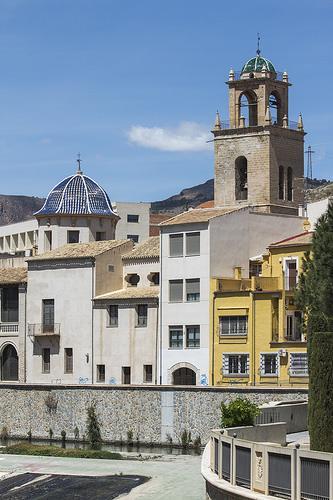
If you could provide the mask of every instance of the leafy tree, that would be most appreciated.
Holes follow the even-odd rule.
[[[254,425],[256,416],[258,416],[260,412],[259,408],[256,404],[245,398],[238,397],[227,405],[222,402],[221,405],[221,424],[223,428],[232,427],[245,426],[249,426]]]
[[[316,225],[313,237],[312,254],[307,253],[303,261],[303,272],[300,276],[296,298],[296,304],[303,311],[308,335],[309,393],[309,402],[308,425],[310,436],[311,449],[333,452],[333,394],[332,389],[333,367],[333,206],[329,206],[327,212],[320,217]]]
[[[100,425],[96,413],[96,409],[94,403],[87,408],[87,433],[88,439],[92,449],[96,449],[100,447],[101,439]]]

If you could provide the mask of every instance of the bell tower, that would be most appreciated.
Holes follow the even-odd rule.
[[[290,121],[288,110],[288,92],[291,84],[288,80],[288,74],[277,72],[272,63],[261,55],[258,46],[257,55],[246,62],[240,72],[230,70],[227,84],[229,88],[229,122],[222,122],[218,112],[213,130],[215,151],[215,206],[222,207],[255,206],[258,211],[297,215],[299,205],[303,205],[304,195],[303,181],[304,177],[304,134],[302,118],[300,113],[297,123]]]

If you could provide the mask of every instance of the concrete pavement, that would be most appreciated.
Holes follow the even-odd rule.
[[[0,480],[3,473],[7,476],[12,473],[18,473],[33,472],[41,474],[64,474],[94,476],[100,476],[120,474],[147,476],[151,477],[150,481],[137,487],[123,497],[129,500],[140,499],[148,500],[157,498],[161,500],[201,500],[205,499],[204,482],[200,472],[201,457],[186,455],[166,455],[155,459],[139,461],[129,460],[105,460],[31,456],[11,455],[0,455]]]

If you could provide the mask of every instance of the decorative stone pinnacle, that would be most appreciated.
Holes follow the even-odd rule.
[[[235,74],[233,69],[231,68],[229,72],[229,81],[233,81],[235,77]]]
[[[288,128],[288,118],[286,114],[283,116],[283,126],[284,128]]]
[[[283,78],[283,82],[288,82],[288,74],[285,70],[283,73],[282,80]]]
[[[297,127],[299,131],[303,131],[304,130],[303,123],[302,115],[303,114],[299,113],[298,121],[297,123]]]
[[[217,109],[215,121],[214,130],[221,130],[221,123],[219,111]]]

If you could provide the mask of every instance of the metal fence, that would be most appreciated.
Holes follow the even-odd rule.
[[[276,453],[268,453],[268,491],[269,495],[282,497],[283,498],[291,498],[291,457],[288,455],[283,455]]]
[[[243,447],[237,446],[236,447],[236,484],[243,487],[247,488],[251,488],[251,449]]]
[[[301,458],[301,500],[329,500],[330,498],[329,494],[330,484],[330,472],[329,461],[317,460],[309,458]]]

